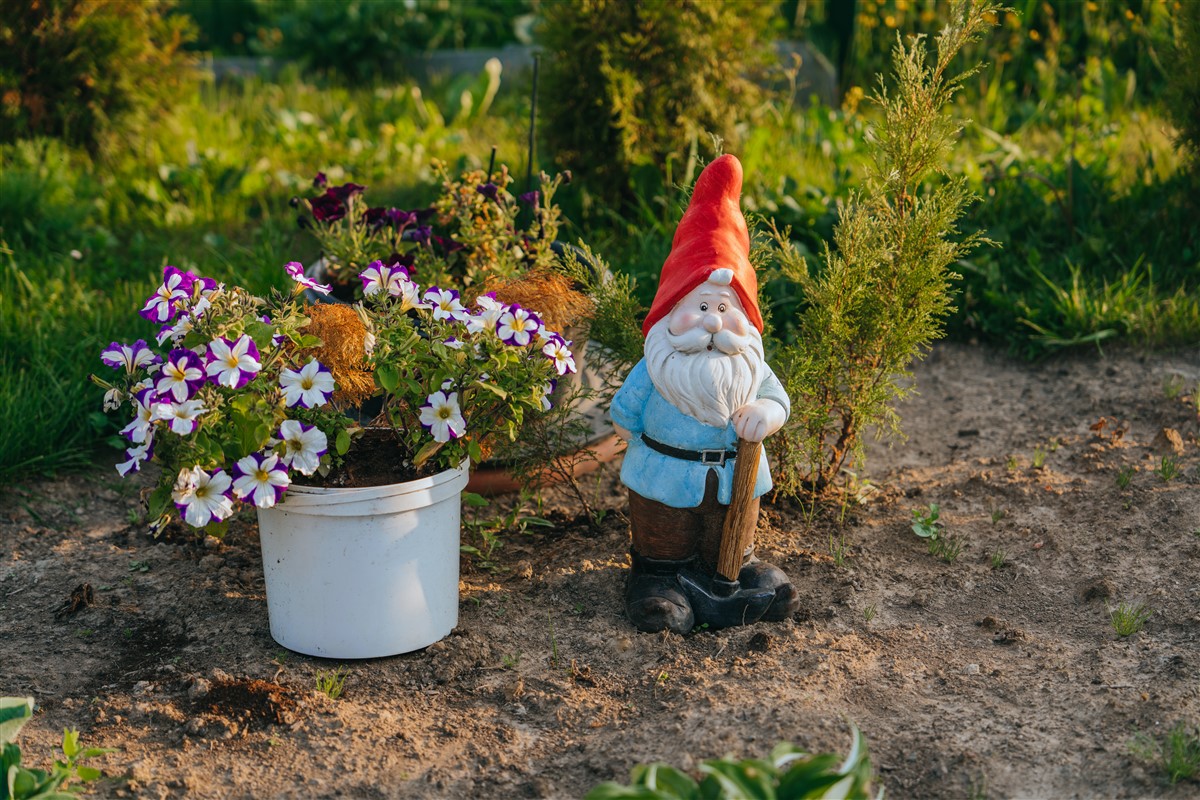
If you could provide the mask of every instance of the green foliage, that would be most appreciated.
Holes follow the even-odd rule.
[[[1166,89],[1163,100],[1166,111],[1178,130],[1178,139],[1181,145],[1190,151],[1196,171],[1200,174],[1200,72],[1195,68],[1200,61],[1200,4],[1192,2],[1175,3],[1174,17],[1175,31],[1173,46],[1168,49],[1166,69]]]
[[[249,48],[255,52],[302,63],[306,68],[355,83],[403,75],[402,56],[425,50],[496,46],[515,40],[517,23],[532,10],[531,0],[410,0],[406,2],[381,2],[377,0],[255,0],[251,7],[261,21],[259,35],[249,40]]]
[[[1116,606],[1109,609],[1110,621],[1115,632],[1121,637],[1127,637],[1142,630],[1146,622],[1150,619],[1154,612],[1152,609],[1141,603],[1133,603],[1121,602]]]
[[[82,761],[117,751],[109,748],[80,748],[78,741],[79,733],[75,730],[64,730],[62,746],[63,760],[56,760],[50,771],[21,767],[22,753],[15,741],[16,736],[33,714],[34,702],[32,698],[0,697],[0,800],[75,800],[80,789],[70,782],[85,783],[99,779],[102,775],[99,769],[81,765]]]
[[[1115,480],[1119,489],[1125,489],[1129,486],[1136,471],[1132,465],[1123,465],[1118,471]]]
[[[661,763],[635,766],[632,770],[630,784],[602,783],[585,795],[585,800],[798,800],[810,798],[842,798],[846,800],[865,800],[871,796],[872,771],[865,741],[856,727],[852,726],[853,746],[844,761],[833,753],[811,754],[787,742],[776,745],[767,759],[736,760],[731,757],[703,761],[699,768],[700,781],[677,769]],[[876,798],[884,797],[881,788]]]
[[[1173,785],[1182,780],[1192,780],[1200,778],[1200,727],[1189,725],[1181,721],[1160,738],[1145,732],[1138,733],[1128,747],[1135,757],[1152,763],[1164,773],[1169,784]]]
[[[96,152],[112,134],[139,126],[147,116],[169,106],[186,84],[190,68],[179,49],[193,34],[186,18],[166,15],[172,0],[145,0],[135,3],[118,0],[38,0],[0,4],[0,142],[37,136],[58,137]]]
[[[912,510],[913,520],[912,529],[915,534],[924,539],[937,539],[940,524],[938,520],[940,515],[939,505],[931,502],[927,508],[917,508]]]
[[[957,3],[956,22],[938,34],[936,60],[928,63],[924,41],[897,42],[893,52],[894,89],[881,81],[873,97],[883,116],[869,134],[872,160],[863,186],[841,210],[832,245],[824,244],[820,269],[814,272],[788,236],[772,225],[771,232],[781,275],[799,285],[803,295],[796,340],[777,349],[775,369],[792,400],[792,416],[781,432],[767,441],[779,466],[774,480],[781,493],[796,495],[808,484],[823,489],[834,481],[847,459],[862,461],[862,436],[873,426],[879,435],[900,433],[894,403],[913,392],[907,365],[944,332],[944,320],[952,310],[952,264],[986,240],[978,232],[955,239],[957,221],[972,198],[965,179],[947,179],[929,186],[931,177],[946,177],[946,162],[963,124],[946,114],[944,108],[971,70],[953,77],[946,72],[951,60],[964,45],[981,37],[992,3]]]
[[[318,670],[315,680],[317,691],[325,695],[331,700],[337,700],[344,694],[345,682],[350,673],[346,667],[339,667],[332,670]]]
[[[1159,466],[1152,471],[1164,482],[1168,482],[1179,476],[1181,472],[1178,462],[1173,456],[1167,455],[1162,455]]]
[[[673,176],[687,173],[697,153],[710,158],[719,153],[710,133],[734,148],[742,139],[737,124],[747,122],[762,93],[753,79],[771,52],[769,26],[776,10],[771,3],[717,3],[694,0],[634,4],[620,0],[581,0],[545,4],[538,38],[545,49],[541,129],[547,156],[583,177],[597,199],[608,205],[633,204],[636,196],[649,197]]]

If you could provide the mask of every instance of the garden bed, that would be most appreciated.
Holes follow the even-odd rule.
[[[921,394],[900,408],[909,442],[872,450],[867,504],[808,513],[797,502],[767,504],[759,535],[760,554],[786,568],[805,599],[792,621],[686,636],[637,634],[624,619],[621,599],[627,548],[624,493],[610,473],[597,487],[603,517],[594,531],[560,492],[548,492],[541,514],[556,525],[506,533],[489,566],[464,556],[460,625],[450,637],[416,654],[348,664],[343,695],[335,700],[316,690],[318,675],[341,665],[286,652],[270,639],[255,518],[243,513],[224,541],[198,540],[180,526],[156,540],[130,520],[138,508],[137,486],[110,473],[8,489],[0,522],[0,695],[34,695],[41,709],[20,738],[26,765],[46,766],[65,726],[79,727],[83,743],[121,750],[97,760],[109,776],[94,792],[99,797],[579,797],[601,780],[624,779],[634,763],[660,759],[686,768],[720,754],[761,755],[782,739],[816,750],[846,750],[851,719],[865,733],[883,786],[892,797],[1193,797],[1197,783],[1165,787],[1161,771],[1130,754],[1131,737],[1200,719],[1200,456],[1195,399],[1185,399],[1200,380],[1197,354],[1064,356],[1029,366],[980,348],[941,344],[915,372]],[[913,508],[939,504],[944,531],[964,543],[953,564],[934,557],[910,529]],[[1108,610],[1126,602],[1154,610],[1141,633],[1118,637]],[[1180,433],[1179,475],[1164,481],[1165,427]]]

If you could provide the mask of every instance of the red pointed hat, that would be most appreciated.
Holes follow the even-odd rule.
[[[706,281],[715,269],[732,270],[732,287],[739,298],[750,322],[761,332],[763,324],[757,301],[758,291],[756,274],[749,260],[749,232],[739,204],[744,172],[737,158],[727,153],[712,162],[703,170],[695,186],[690,203],[675,232],[671,251],[663,265],[658,290],[643,326],[644,336],[660,320],[665,317],[684,296]]]

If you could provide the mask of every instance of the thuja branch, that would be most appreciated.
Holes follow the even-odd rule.
[[[946,164],[964,124],[944,111],[947,104],[976,66],[949,77],[948,68],[957,53],[991,27],[1000,8],[988,0],[958,1],[951,23],[936,38],[937,53],[930,64],[925,37],[897,38],[890,81],[881,80],[871,98],[881,114],[867,135],[872,157],[862,188],[840,210],[833,243],[823,247],[819,266],[814,272],[782,231],[769,227],[779,273],[800,285],[805,301],[795,342],[776,344],[780,377],[793,399],[793,415],[781,436],[768,440],[777,464],[777,486],[788,495],[832,485],[848,459],[861,463],[864,432],[872,428],[880,435],[901,435],[894,404],[913,390],[906,384],[909,364],[944,334],[944,318],[952,312],[955,275],[950,265],[987,240],[980,233],[958,238],[956,222],[974,199],[962,180],[949,179]],[[928,180],[941,180],[935,189],[922,188]]]

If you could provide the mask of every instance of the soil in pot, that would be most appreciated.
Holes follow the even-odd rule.
[[[296,474],[292,481],[297,485],[333,488],[359,488],[402,483],[426,476],[428,471],[418,471],[405,462],[393,432],[385,428],[366,428],[359,439],[354,442],[340,466],[324,477],[319,474],[307,477]]]

